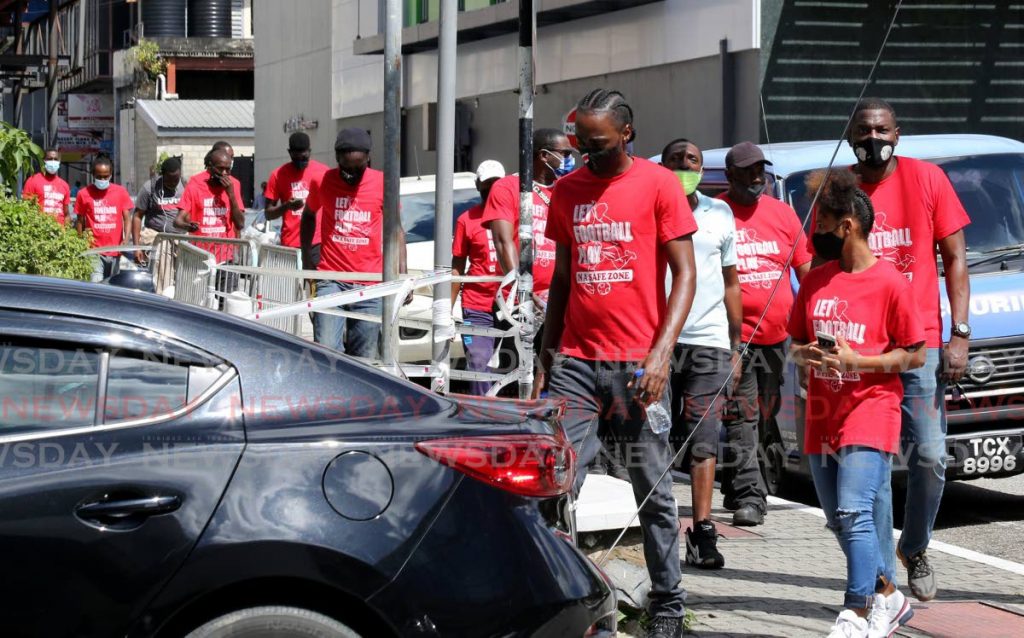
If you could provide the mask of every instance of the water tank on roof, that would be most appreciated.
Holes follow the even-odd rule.
[[[211,37],[230,38],[232,34],[232,0],[188,0],[188,37]]]
[[[186,0],[151,0],[142,4],[142,20],[144,24],[144,36],[149,37],[186,37]]]

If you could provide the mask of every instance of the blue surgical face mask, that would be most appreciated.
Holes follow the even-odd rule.
[[[94,179],[94,186],[101,190],[105,190],[109,188],[111,182],[110,179],[106,179],[102,180],[100,179]]]
[[[61,164],[59,160],[45,160],[44,163],[44,168],[47,173],[52,175],[57,173],[59,169]]]
[[[559,160],[559,165],[551,168],[554,173],[555,173],[556,177],[562,177],[572,172],[576,168],[575,157],[571,154],[567,155],[562,155],[545,149],[545,152]]]

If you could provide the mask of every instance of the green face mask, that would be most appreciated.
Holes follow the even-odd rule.
[[[686,171],[674,171],[682,186],[686,195],[689,196],[695,192],[702,178],[702,172]]]

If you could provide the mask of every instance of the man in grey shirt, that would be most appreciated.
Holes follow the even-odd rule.
[[[186,182],[181,175],[181,162],[176,158],[169,158],[162,163],[159,175],[149,179],[143,184],[136,198],[131,230],[133,245],[152,245],[158,233],[182,233],[173,226],[178,212],[177,205],[182,196]],[[163,242],[152,256],[155,268],[153,272],[158,273],[155,283],[158,292],[162,290],[169,281],[171,272],[169,264],[160,267],[160,262],[165,255],[168,244]],[[142,251],[136,251],[135,256],[136,261],[141,264],[146,262],[146,254]]]

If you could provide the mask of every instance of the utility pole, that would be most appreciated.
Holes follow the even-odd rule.
[[[519,142],[520,224],[518,230],[520,249],[518,276],[518,301],[523,325],[521,335],[519,397],[524,400],[532,393],[534,356],[533,344],[535,333],[534,311],[532,298],[533,288],[532,266],[533,262],[533,208],[532,141],[533,129],[534,81],[533,51],[536,29],[536,16],[533,0],[519,0],[519,36],[518,57],[519,79]]]
[[[452,254],[452,230],[455,118],[457,22],[457,0],[440,0],[436,142],[437,163],[435,193],[434,259],[436,268],[446,268],[451,266]],[[450,374],[451,315],[451,286],[448,282],[434,286],[433,296],[432,357],[437,374],[433,381],[434,390],[443,394],[448,393]]]
[[[385,0],[384,105],[383,166],[384,174],[383,269],[383,281],[397,280],[399,273],[399,248],[402,230],[399,210],[400,186],[401,111],[402,67],[401,40],[402,18],[401,0]],[[382,323],[382,358],[385,365],[393,366],[397,365],[399,327],[391,321],[394,306],[405,301],[390,295],[383,298]]]
[[[47,141],[46,146],[55,147],[57,143],[58,113],[58,98],[59,94],[58,73],[59,24],[58,13],[59,4],[58,0],[49,0],[49,30],[48,62],[47,85],[48,111]]]

